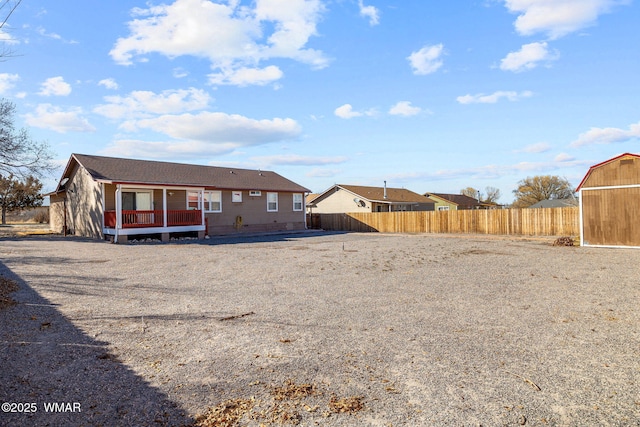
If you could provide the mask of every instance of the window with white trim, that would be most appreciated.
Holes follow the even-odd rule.
[[[437,210],[440,211],[449,211],[450,209],[450,207],[448,206],[438,206]]]
[[[204,191],[204,200],[205,212],[222,212],[222,202],[221,191]]]
[[[267,211],[270,212],[277,212],[278,210],[278,193],[274,193],[268,192],[267,195]]]
[[[293,211],[302,211],[303,209],[303,194],[293,194]]]
[[[206,191],[203,194],[204,212],[222,212],[222,202],[221,191]],[[202,209],[199,202],[198,192],[187,192],[187,209],[191,210]]]

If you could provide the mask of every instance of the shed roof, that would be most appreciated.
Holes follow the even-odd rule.
[[[101,182],[128,184],[137,184],[171,186],[203,187],[210,189],[255,190],[295,192],[309,192],[310,190],[291,181],[274,172],[266,171],[165,162],[108,157],[80,154],[72,154],[63,174],[62,179],[70,176],[76,163],[84,167],[94,180]],[[58,185],[57,191],[62,191],[62,186]]]
[[[590,168],[576,189],[577,192],[584,186],[588,179],[595,170],[614,162],[621,160],[625,158],[629,158],[640,159],[640,155],[636,154],[628,153],[624,153],[622,154],[592,166]]]

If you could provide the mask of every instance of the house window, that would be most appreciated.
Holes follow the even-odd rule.
[[[205,212],[222,212],[222,199],[220,191],[205,191],[204,194],[204,200]]]
[[[197,192],[187,192],[187,209],[190,210],[196,210],[200,209],[199,193]]]
[[[440,211],[449,211],[449,206],[438,206],[437,210]]]
[[[204,212],[222,212],[222,200],[220,191],[205,191],[203,194]],[[197,210],[202,208],[199,202],[199,192],[187,192],[187,210]]]
[[[151,192],[133,191],[122,191],[122,210],[152,210],[152,196]]]
[[[296,211],[302,211],[303,209],[303,194],[293,194],[293,210]]]
[[[259,190],[253,190],[249,191],[249,196],[256,197],[262,196],[261,195],[261,191]]]
[[[278,210],[278,193],[267,193],[267,211],[270,212],[277,212]]]
[[[232,194],[232,202],[235,203],[241,203],[242,201],[242,191],[233,191]]]

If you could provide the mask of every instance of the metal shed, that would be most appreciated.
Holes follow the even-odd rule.
[[[640,155],[625,153],[591,167],[577,188],[579,195],[580,217],[580,232],[581,245],[588,246],[613,247],[629,247],[640,248]]]

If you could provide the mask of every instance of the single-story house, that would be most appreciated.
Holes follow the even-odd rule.
[[[556,208],[573,207],[577,207],[578,203],[577,199],[573,198],[569,198],[567,199],[561,199],[543,200],[536,203],[528,207],[533,209],[540,208]]]
[[[498,205],[481,202],[474,198],[466,195],[458,194],[434,193],[428,192],[423,195],[435,201],[435,210],[441,211],[454,210],[485,209],[494,208]]]
[[[640,155],[626,153],[592,166],[576,189],[579,195],[580,219],[580,233],[581,245],[588,246],[619,247],[633,247],[640,248],[640,224],[638,213],[640,209]]]
[[[433,211],[435,202],[427,197],[403,188],[394,188],[380,187],[361,186],[336,184],[309,201],[307,208],[310,213],[336,213],[359,212],[383,212],[406,211]]]
[[[206,235],[220,235],[245,232],[264,232],[306,229],[304,196],[309,190],[273,172],[267,171],[118,158],[79,154],[72,154],[65,168],[56,190],[50,193],[50,222],[52,230],[81,236],[126,242],[131,235],[158,235],[164,242],[177,233],[190,233],[202,238]]]

